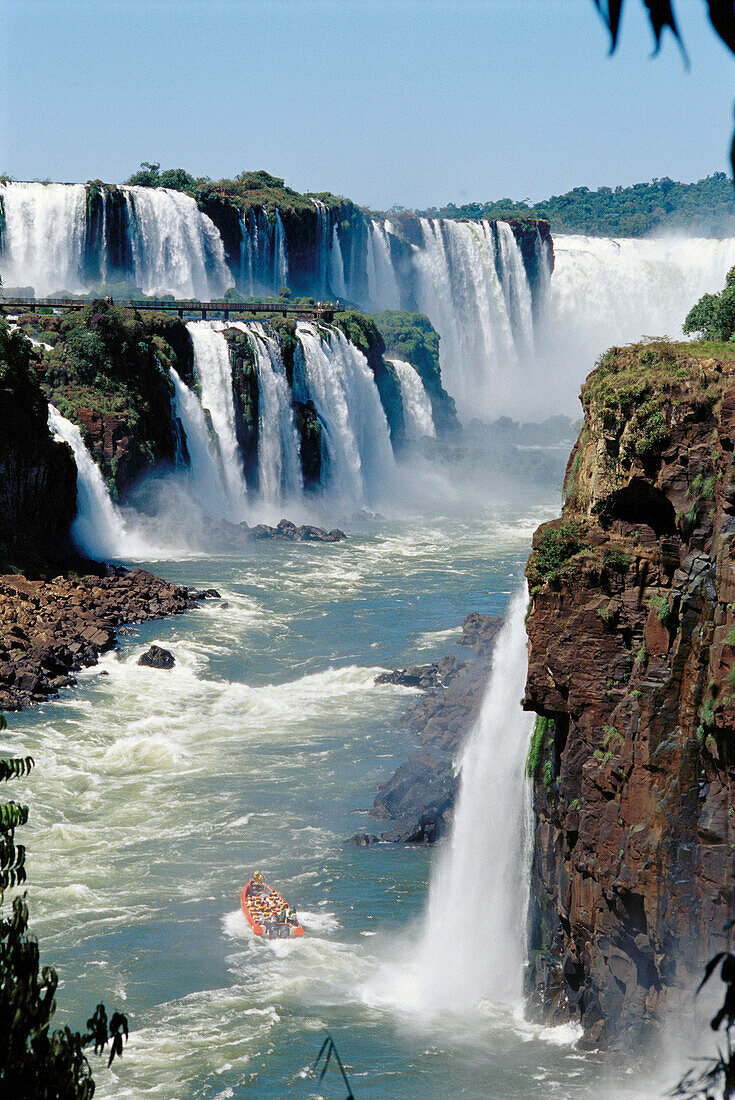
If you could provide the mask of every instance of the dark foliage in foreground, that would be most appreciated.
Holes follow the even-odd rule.
[[[15,896],[9,913],[3,906],[3,891],[25,881],[25,847],[15,844],[15,828],[27,822],[28,808],[12,801],[0,804],[0,1096],[21,1100],[91,1100],[95,1089],[91,1068],[83,1050],[93,1043],[95,1052],[100,1054],[111,1041],[108,1067],[115,1057],[122,1055],[123,1041],[129,1036],[126,1017],[116,1011],[108,1021],[104,1004],[98,1005],[83,1035],[66,1027],[52,1032],[49,1027],[56,1008],[57,973],[53,967],[40,965],[38,944],[28,931],[28,909],[25,897]],[[32,757],[0,759],[0,780],[11,780],[28,774],[34,765]],[[0,730],[5,728],[5,720],[0,714]]]

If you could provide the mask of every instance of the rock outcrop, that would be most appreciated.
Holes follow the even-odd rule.
[[[170,583],[139,569],[128,571],[122,568],[99,567],[99,575],[60,576],[50,581],[32,580],[15,575],[0,576],[0,710],[12,711],[42,701],[74,682],[73,672],[96,663],[99,654],[114,647],[117,629],[123,624],[160,618],[190,610],[209,594]]]
[[[58,562],[71,554],[69,531],[76,512],[76,468],[70,448],[53,440],[47,426],[47,404],[32,371],[30,346],[18,333],[10,333],[4,319],[0,318],[0,569],[11,566],[37,569],[48,563]]]
[[[502,619],[472,612],[464,619],[462,635],[457,644],[469,645],[474,650],[474,659],[462,661],[453,656],[444,657],[433,663],[379,674],[376,684],[394,684],[416,688],[426,693],[402,715],[402,722],[414,733],[421,748],[411,755],[379,789],[370,813],[375,817],[395,823],[381,835],[382,840],[400,843],[434,843],[447,833],[451,825],[458,784],[453,764],[467,734],[479,712],[488,679],[493,643],[502,625]]]
[[[175,657],[170,651],[162,647],[155,645],[151,645],[147,651],[139,657],[137,664],[140,666],[164,670],[169,670],[175,667]]]
[[[702,976],[706,960],[725,943],[724,927],[732,915],[735,672],[735,360],[714,360],[705,346],[659,343],[608,351],[582,389],[585,423],[568,465],[562,517],[537,530],[527,570],[532,599],[527,622],[530,650],[525,706],[539,714],[529,757],[537,822],[532,869],[530,998],[538,1016],[548,1020],[581,1019],[588,1047],[647,1040]]]

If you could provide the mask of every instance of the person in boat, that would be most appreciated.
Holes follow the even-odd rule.
[[[284,902],[278,914],[278,923],[283,924],[287,923],[288,911],[285,903]]]
[[[298,918],[295,909],[292,907],[288,909],[287,918],[287,923],[294,925],[298,925]]]
[[[251,893],[255,895],[262,894],[266,888],[262,873],[257,870],[253,873]]]

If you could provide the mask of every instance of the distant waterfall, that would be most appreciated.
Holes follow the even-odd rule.
[[[337,226],[334,225],[332,235],[332,246],[330,254],[329,280],[331,292],[339,298],[344,298],[347,294],[345,279],[344,261]]]
[[[174,386],[175,413],[183,427],[189,459],[187,475],[194,496],[204,512],[214,518],[227,519],[231,517],[231,506],[222,463],[218,449],[211,436],[201,404],[197,396],[182,380],[172,367],[170,373]]]
[[[330,219],[329,210],[324,202],[315,198],[310,199],[315,208],[317,219],[315,264],[315,272],[320,295],[327,297],[329,290],[330,246],[331,246]]]
[[[415,253],[414,261],[417,269],[416,296],[418,309],[428,316],[440,335],[443,383],[457,403],[461,415],[466,419],[483,413],[493,415],[500,373],[506,374],[517,366],[518,356],[505,292],[496,265],[496,242],[492,223],[486,221],[470,223],[421,219],[423,247]]]
[[[199,210],[193,198],[178,191],[162,188],[130,187],[124,189],[129,211],[129,227],[132,256],[132,280],[148,295],[168,293],[180,298],[193,297],[205,300],[219,297],[234,283],[226,263],[224,248],[220,234],[211,220]]]
[[[286,234],[280,212],[277,208],[275,215],[275,257],[274,288],[277,292],[282,286],[288,286],[288,260]]]
[[[522,357],[532,355],[534,344],[532,295],[521,253],[511,227],[507,222],[498,221],[494,227],[497,236],[500,277],[516,348]]]
[[[288,247],[284,225],[279,210],[272,220],[264,210],[251,208],[246,217],[240,219],[241,244],[240,251],[239,289],[248,296],[274,295],[281,286],[288,285]]]
[[[395,369],[400,384],[406,434],[409,439],[415,441],[427,436],[435,437],[436,433],[431,404],[422,380],[416,369],[410,363],[397,359],[390,360]]]
[[[0,184],[0,196],[5,222],[4,229],[0,218],[0,270],[5,288],[33,286],[37,295],[46,296],[62,290],[77,292],[84,291],[86,220],[86,191],[84,185],[25,183]]]
[[[236,433],[232,371],[227,342],[223,334],[224,324],[216,322],[199,321],[186,324],[194,347],[194,369],[200,386],[202,405],[210,414],[222,469],[222,480],[229,509],[228,517],[235,523],[245,519],[247,491],[242,460]]]
[[[306,387],[324,427],[327,455],[327,473],[322,482],[339,497],[356,502],[368,500],[394,479],[395,465],[388,424],[373,376],[365,356],[336,329],[323,339],[312,324],[298,323],[297,333],[303,352]]]
[[[516,1004],[521,1000],[526,947],[526,917],[529,894],[531,823],[530,789],[524,773],[534,716],[523,712],[518,703],[524,692],[527,667],[525,617],[527,594],[525,588],[515,596],[496,645],[490,679],[479,717],[470,735],[461,760],[461,784],[450,841],[434,867],[423,936],[418,950],[417,971],[425,1007],[431,1011],[474,1012],[480,999]]]
[[[66,443],[71,447],[77,468],[77,515],[72,526],[72,537],[81,551],[92,558],[106,559],[133,556],[140,552],[140,548],[129,537],[123,517],[112,501],[102,473],[84,444],[80,430],[75,424],[63,417],[53,405],[48,405],[48,426],[55,438]]]
[[[258,322],[249,324],[234,323],[233,326],[247,333],[255,352],[259,386],[258,471],[261,498],[269,502],[279,502],[283,497],[292,498],[299,496],[304,489],[300,458],[300,447],[294,421],[291,393],[279,344],[275,337],[268,334],[264,326]]]
[[[5,286],[32,286],[39,297],[62,291],[85,293],[113,274],[116,280],[125,279],[152,296],[167,293],[180,297],[218,298],[234,281],[225,260],[224,246],[218,230],[189,195],[163,188],[125,187],[117,189],[122,201],[113,257],[108,255],[109,239],[108,204],[104,189],[100,196],[101,218],[88,222],[86,187],[80,184],[10,183],[0,185],[0,193],[6,221],[0,237],[0,268]]]
[[[367,268],[368,293],[371,307],[376,311],[401,308],[401,292],[392,260],[388,232],[389,223],[371,220],[368,227],[366,264]]]

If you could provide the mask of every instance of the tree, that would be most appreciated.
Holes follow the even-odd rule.
[[[57,973],[52,966],[40,966],[38,944],[28,931],[29,914],[25,896],[15,896],[9,913],[4,906],[4,892],[25,883],[25,846],[15,843],[15,830],[27,822],[29,808],[14,801],[0,803],[0,1095],[19,1100],[92,1100],[95,1088],[90,1065],[83,1048],[93,1043],[95,1052],[101,1052],[111,1039],[111,1049],[108,1064],[122,1053],[123,1041],[128,1035],[127,1019],[117,1012],[108,1020],[104,1005],[98,1005],[83,1035],[67,1027],[51,1032],[50,1024],[56,1008]],[[32,757],[0,759],[0,781],[10,781],[27,775],[35,765]],[[0,714],[0,730],[6,728],[5,718]]]
[[[727,274],[725,287],[720,294],[704,294],[688,313],[683,325],[683,331],[688,334],[699,334],[707,340],[727,341],[732,340],[735,333],[735,266]]]
[[[672,0],[641,0],[645,8],[654,36],[656,45],[654,53],[659,51],[663,31],[668,28],[677,40],[686,60],[686,52],[679,32]],[[710,23],[718,36],[731,52],[735,53],[735,5],[732,0],[706,0]],[[615,51],[625,0],[592,0],[608,28],[611,38],[611,53]],[[731,150],[731,163],[735,175],[735,135]]]

